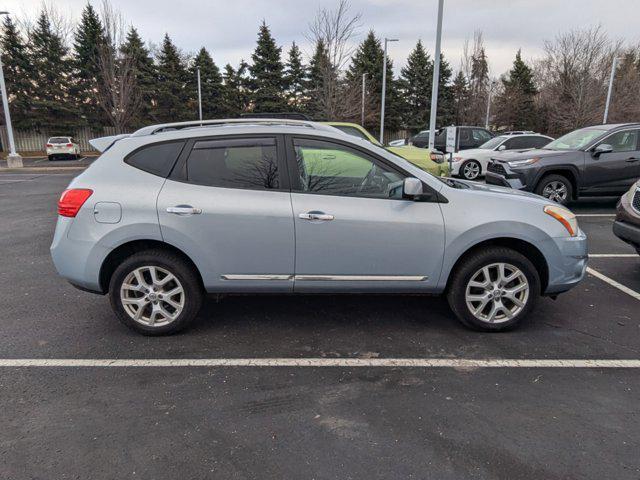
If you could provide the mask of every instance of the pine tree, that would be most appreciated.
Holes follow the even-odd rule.
[[[31,100],[33,93],[33,87],[31,80],[35,73],[29,60],[27,48],[17,28],[9,16],[6,16],[3,23],[3,31],[0,40],[0,49],[2,50],[5,81],[10,104],[10,111],[12,122],[15,128],[32,128]]]
[[[125,41],[121,47],[121,53],[131,59],[136,77],[136,88],[138,89],[141,101],[141,105],[139,110],[132,122],[132,127],[141,127],[148,124],[152,121],[152,116],[153,104],[155,100],[157,83],[156,82],[157,75],[156,68],[148,50],[135,28],[131,27],[127,34]]]
[[[281,48],[277,46],[268,26],[263,22],[259,29],[257,45],[252,57],[252,64],[249,69],[252,78],[251,83],[253,112],[279,112],[286,111],[287,106],[284,94],[285,81],[284,76],[284,68],[281,58]]]
[[[489,92],[489,74],[488,63],[485,49],[481,48],[478,53],[473,55],[471,59],[471,73],[469,79],[469,99],[470,107],[468,113],[468,122],[473,125],[482,125],[485,119],[486,105]]]
[[[451,82],[452,74],[452,70],[448,61],[444,58],[444,54],[441,54],[440,61],[440,67],[437,109],[436,122],[438,126],[442,127],[454,124],[454,103],[453,92]]]
[[[467,118],[469,94],[469,89],[467,80],[463,72],[459,71],[454,80],[451,87],[452,104],[452,108],[451,112],[453,116],[451,123],[455,125],[461,125],[465,124]]]
[[[248,65],[244,60],[241,60],[239,67],[236,71],[229,63],[225,67],[223,77],[224,82],[222,92],[222,115],[225,117],[234,118],[239,116],[247,110],[249,102],[249,94],[247,86],[249,81],[247,77]]]
[[[193,94],[197,102],[197,69],[200,69],[202,104],[202,113],[204,119],[218,118],[223,114],[222,99],[222,77],[219,70],[208,51],[203,46],[194,59],[190,69],[188,88]],[[198,108],[196,102],[195,107],[196,113]]]
[[[329,87],[333,80],[336,80],[334,71],[331,67],[331,64],[325,44],[320,40],[316,44],[313,56],[310,61],[308,72],[307,89],[308,100],[306,107],[307,112],[315,120],[336,120],[329,118],[330,106],[332,93]]]
[[[104,28],[96,12],[91,4],[87,3],[82,13],[81,19],[74,37],[73,78],[70,88],[70,95],[78,103],[85,121],[91,126],[104,124],[105,119],[96,99],[96,91],[101,73],[100,54],[106,43]]]
[[[74,100],[68,96],[69,88],[69,80],[68,73],[71,69],[71,62],[68,57],[68,52],[60,35],[54,32],[46,12],[44,10],[39,16],[32,32],[29,47],[29,58],[34,70],[33,82],[36,87],[32,101],[34,118],[33,125],[37,129],[48,128],[51,134],[70,134],[70,130],[82,123]]]
[[[197,118],[198,117],[188,110],[188,103],[189,95],[185,88],[188,76],[183,60],[181,58],[177,48],[166,33],[158,56],[157,75],[157,93],[155,109],[153,113],[158,122],[170,122],[183,121],[189,119]]]
[[[362,75],[367,73],[367,95],[373,108],[365,118],[365,127],[372,131],[378,131],[380,124],[381,94],[383,61],[384,53],[380,41],[371,29],[365,39],[359,46],[353,57],[352,62],[347,72],[347,79],[354,87],[360,84]],[[385,128],[389,131],[397,129],[401,126],[401,111],[402,107],[393,76],[393,68],[392,61],[387,56],[385,118]]]
[[[408,58],[406,67],[402,68],[400,78],[398,83],[404,100],[403,111],[403,123],[406,128],[413,132],[424,129],[428,125],[429,117],[433,72],[433,63],[429,55],[424,49],[422,42],[419,40]]]
[[[533,129],[536,125],[535,98],[537,90],[534,84],[533,73],[530,67],[521,59],[521,51],[518,50],[511,70],[502,79],[503,90],[500,95],[496,98],[496,106],[494,115],[501,126],[506,126],[512,129]]]
[[[307,68],[303,64],[301,52],[294,41],[288,53],[288,59],[286,63],[285,77],[288,105],[295,111],[304,111],[306,100]]]

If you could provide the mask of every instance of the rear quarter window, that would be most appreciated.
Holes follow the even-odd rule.
[[[168,142],[148,145],[140,148],[128,155],[125,159],[125,163],[139,169],[158,176],[167,177],[171,171],[186,142],[184,141]]]

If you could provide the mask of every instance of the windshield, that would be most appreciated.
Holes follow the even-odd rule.
[[[480,149],[493,149],[499,146],[499,145],[507,138],[503,136],[500,136],[492,138],[478,147]]]
[[[605,132],[605,129],[591,128],[584,128],[569,133],[553,141],[545,146],[544,149],[557,150],[578,150],[583,148]]]

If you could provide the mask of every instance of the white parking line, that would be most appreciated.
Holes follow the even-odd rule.
[[[604,275],[597,271],[589,267],[585,270],[591,275],[605,282],[614,287],[640,301],[640,293],[637,292]]]
[[[479,359],[419,358],[389,358],[385,359],[375,358],[370,359],[350,358],[246,358],[230,359],[216,358],[214,359],[0,359],[0,367],[163,367],[357,367],[404,367],[427,368],[640,368],[640,360],[634,359]]]
[[[638,258],[638,254],[589,254],[590,259],[591,258]]]
[[[617,215],[615,214],[577,214],[574,216],[579,217],[614,217]]]

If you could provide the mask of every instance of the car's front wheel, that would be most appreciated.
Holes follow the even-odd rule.
[[[175,333],[183,329],[194,320],[201,306],[204,295],[198,276],[193,267],[176,254],[162,250],[149,250],[137,253],[125,259],[116,269],[111,278],[109,289],[110,302],[118,318],[130,328],[144,335],[162,335]]]
[[[535,193],[557,203],[564,205],[568,204],[572,197],[573,191],[571,182],[563,175],[552,174],[546,176],[540,181],[535,190]]]
[[[514,328],[528,315],[540,295],[540,280],[537,270],[525,256],[514,250],[503,247],[490,247],[470,254],[462,260],[453,273],[447,295],[450,306],[460,321],[469,328],[485,331],[499,331]]]
[[[460,176],[467,180],[476,180],[480,176],[481,172],[481,166],[479,162],[475,160],[468,160],[462,164],[460,168]]]

